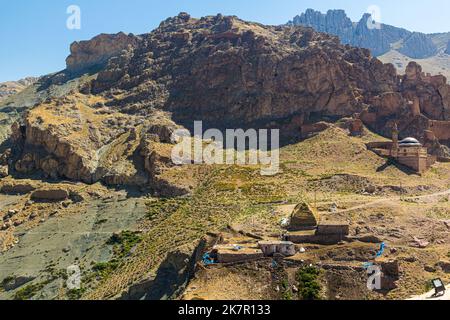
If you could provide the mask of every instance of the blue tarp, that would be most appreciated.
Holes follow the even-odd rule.
[[[208,265],[215,264],[213,257],[212,259],[209,253],[205,253],[202,258],[202,261],[204,265]]]

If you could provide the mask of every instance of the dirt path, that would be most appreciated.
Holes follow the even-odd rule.
[[[434,291],[434,290],[431,291],[422,295],[415,296],[407,300],[431,300],[429,301],[438,300],[450,300],[450,285],[449,285],[445,288],[447,288],[445,295],[438,297],[433,297]]]
[[[337,213],[343,213],[350,212],[355,210],[362,209],[383,203],[388,202],[404,200],[411,200],[418,199],[416,200],[425,199],[441,196],[450,195],[450,189],[448,190],[436,193],[426,195],[409,197],[402,197],[398,196],[386,198],[379,199],[365,204],[360,205],[350,208],[342,210],[338,210]]]

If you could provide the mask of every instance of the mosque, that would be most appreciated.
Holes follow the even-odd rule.
[[[429,169],[437,160],[436,156],[430,155],[429,156],[427,148],[422,145],[416,138],[409,137],[399,141],[399,133],[397,125],[395,123],[392,133],[392,142],[375,142],[367,144],[369,149],[370,149],[379,155],[384,157],[388,157],[418,173],[422,173]]]

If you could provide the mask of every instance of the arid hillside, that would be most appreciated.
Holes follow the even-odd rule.
[[[4,99],[7,97],[15,94],[22,91],[22,90],[36,82],[38,79],[33,77],[30,77],[16,81],[11,81],[0,83],[0,100]]]
[[[401,76],[392,64],[384,64],[365,50],[341,44],[335,37],[297,26],[267,26],[224,15],[195,18],[183,13],[163,21],[159,27],[147,34],[100,35],[90,40],[73,43],[65,70],[46,76],[17,94],[0,101],[0,252],[0,299],[116,299],[213,298],[237,297],[216,294],[203,277],[228,278],[227,286],[247,285],[236,289],[241,298],[296,298],[298,269],[310,263],[322,271],[316,274],[322,296],[331,299],[370,298],[395,299],[424,293],[429,279],[438,276],[448,281],[449,205],[450,88],[444,75],[426,75],[417,63],[409,63]],[[348,225],[348,237],[332,244],[297,243],[299,255],[280,261],[269,284],[271,258],[262,261],[263,265],[225,266],[209,273],[200,262],[202,256],[224,233],[255,245],[255,239],[280,239],[286,230],[281,223],[297,204],[307,202],[320,213],[320,222],[337,221]],[[202,120],[205,128],[281,129],[280,172],[272,176],[261,176],[260,165],[236,165],[176,164],[172,161],[173,131],[182,128],[192,129],[194,120]],[[397,123],[401,138],[415,136],[431,153],[442,160],[420,175],[369,150],[367,143],[388,139]],[[371,259],[382,241],[387,244],[386,258],[397,267],[389,290],[371,295],[360,281],[352,292],[342,289],[365,276],[361,265]],[[75,264],[82,270],[82,286],[75,290],[66,287],[66,269]],[[252,278],[257,284],[268,283],[253,293]]]

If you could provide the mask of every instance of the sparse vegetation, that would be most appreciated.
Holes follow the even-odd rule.
[[[114,256],[118,259],[122,258],[129,254],[133,247],[139,243],[143,239],[139,232],[129,231],[122,231],[121,233],[113,234],[111,238],[108,240],[108,244],[114,246]]]
[[[113,257],[110,261],[104,262],[98,262],[92,267],[92,271],[98,276],[102,278],[105,278],[118,268],[121,263],[130,253],[133,248],[142,240],[140,233],[126,230],[121,232],[122,233],[113,234],[109,240],[108,240],[107,244],[113,246]],[[84,292],[80,292],[81,295]]]
[[[169,216],[175,212],[187,203],[187,199],[183,198],[164,198],[159,200],[150,202],[148,204],[148,209],[147,218],[152,221],[158,218],[161,218]]]
[[[66,295],[69,300],[79,300],[82,296],[85,291],[84,287],[79,289],[74,289],[68,290],[66,291]]]
[[[30,284],[20,289],[16,292],[14,296],[14,300],[29,300],[35,296],[39,291],[43,289],[45,285],[49,283],[49,280],[46,281],[33,284]]]
[[[292,292],[290,288],[289,283],[287,279],[283,279],[281,283],[282,291],[282,299],[285,300],[292,300],[293,298]]]

